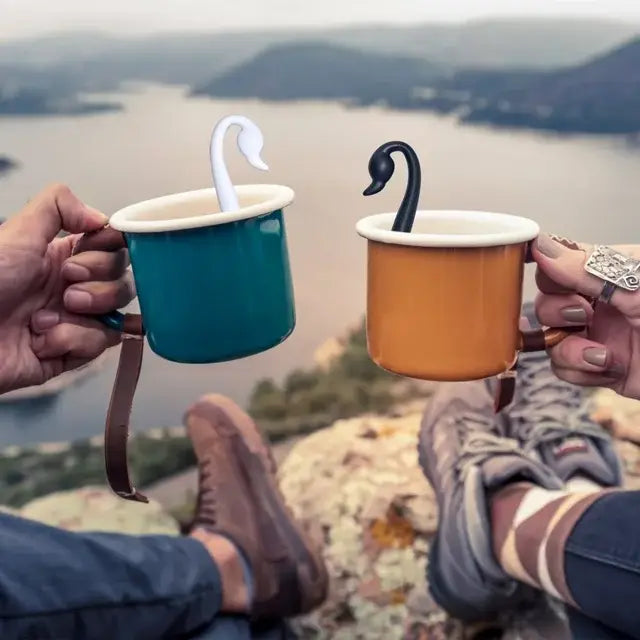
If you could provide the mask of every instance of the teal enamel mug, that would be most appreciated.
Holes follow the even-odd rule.
[[[262,352],[284,341],[295,328],[295,310],[283,210],[293,201],[294,193],[289,187],[276,185],[247,185],[235,187],[241,208],[232,212],[220,212],[215,190],[207,189],[169,195],[137,203],[119,210],[110,219],[109,225],[124,234],[129,251],[146,337],[152,350],[167,360],[184,363],[213,363],[231,360]],[[117,312],[103,318],[113,328],[122,330],[123,315]]]

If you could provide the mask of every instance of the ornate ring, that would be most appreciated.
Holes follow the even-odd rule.
[[[604,286],[598,298],[601,302],[609,303],[617,288],[632,292],[637,291],[640,287],[640,260],[625,255],[608,246],[596,245],[585,265],[585,270],[605,282]]]
[[[614,284],[607,281],[604,286],[597,300],[609,304],[614,293],[618,287]]]

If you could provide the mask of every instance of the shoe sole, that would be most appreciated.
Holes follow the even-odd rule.
[[[276,463],[255,422],[230,399],[216,394],[209,394],[201,399],[184,417],[188,425],[188,415],[194,415],[219,424],[221,419],[235,431],[233,446],[245,468],[251,470],[255,500],[267,513],[264,524],[265,537],[262,541],[263,547],[268,547],[269,557],[280,557],[283,564],[295,558],[295,582],[288,591],[287,596],[290,610],[277,612],[278,616],[296,615],[307,612],[321,604],[327,594],[328,576],[322,556],[317,552],[315,546],[297,522],[277,484],[276,473]],[[272,618],[274,613],[256,610],[253,614],[259,618]],[[255,481],[258,474],[265,482]],[[283,547],[290,552],[283,557]],[[301,598],[295,606],[296,596]],[[285,571],[291,577],[291,571]]]
[[[438,526],[429,553],[429,560],[427,566],[427,580],[430,592],[436,602],[444,609],[456,617],[463,619],[471,619],[475,617],[472,611],[468,611],[463,607],[457,606],[457,600],[446,587],[437,568],[437,559],[439,555],[440,540],[442,527]],[[436,487],[429,472],[429,467],[426,457],[426,450],[427,444],[424,429],[420,429],[417,448],[419,464],[425,476],[428,480],[431,486]],[[451,606],[450,602],[456,602],[456,606]]]
[[[472,606],[468,606],[461,602],[459,593],[450,589],[444,577],[438,567],[438,559],[440,552],[441,539],[443,532],[442,527],[438,526],[430,549],[427,570],[427,579],[430,591],[435,601],[452,616],[460,620],[470,622],[492,622],[500,613],[504,607],[516,607],[525,600],[524,594],[520,594],[516,591],[512,596],[504,598],[500,607],[493,609],[482,609]],[[418,440],[418,458],[421,469],[433,488],[437,498],[439,498],[433,479],[429,472],[429,465],[426,457],[427,441],[425,430],[421,427]]]
[[[442,527],[438,526],[429,553],[429,559],[427,567],[427,580],[431,594],[436,602],[448,613],[454,617],[464,621],[475,622],[490,619],[492,614],[480,611],[474,607],[468,607],[460,603],[460,595],[451,591],[448,587],[438,567],[438,559],[440,550]],[[427,445],[425,431],[422,427],[419,434],[417,449],[419,464],[424,474],[438,497],[434,482],[429,472],[429,466],[426,456]],[[439,506],[439,519],[441,512]]]

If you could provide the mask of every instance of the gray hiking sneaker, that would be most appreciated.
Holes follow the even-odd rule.
[[[515,606],[532,593],[530,589],[512,579],[502,570],[493,554],[488,496],[492,492],[513,481],[530,481],[549,489],[559,489],[563,485],[554,474],[538,461],[521,452],[517,442],[502,436],[501,425],[493,413],[493,398],[486,381],[443,384],[430,401],[422,421],[418,447],[420,463],[436,494],[439,508],[439,526],[430,552],[428,578],[432,596],[444,609],[457,618],[469,621],[488,619],[507,607]]]
[[[503,411],[507,436],[517,440],[526,451],[535,453],[544,464],[548,465],[563,482],[578,474],[590,478],[599,484],[606,487],[621,486],[623,477],[622,467],[609,434],[590,418],[587,393],[584,389],[560,380],[554,375],[547,353],[526,353],[520,356],[515,396],[511,405]],[[532,305],[528,304],[522,309],[532,326],[537,325]]]

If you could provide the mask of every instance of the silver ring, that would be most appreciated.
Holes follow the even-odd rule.
[[[605,282],[604,286],[598,298],[601,302],[609,303],[617,288],[632,292],[637,291],[640,287],[640,260],[623,254],[608,246],[596,245],[585,265],[585,270]]]
[[[604,285],[604,286],[597,300],[605,303],[609,304],[611,300],[612,296],[618,287],[614,284],[608,281]]]

